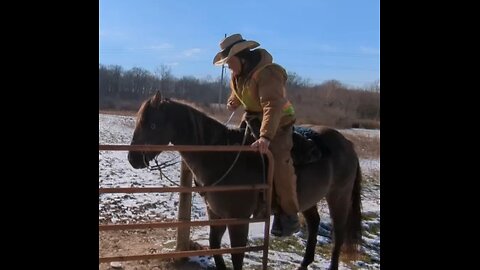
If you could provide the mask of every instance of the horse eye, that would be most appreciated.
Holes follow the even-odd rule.
[[[151,123],[150,127],[153,131],[156,127],[156,124],[155,123]]]

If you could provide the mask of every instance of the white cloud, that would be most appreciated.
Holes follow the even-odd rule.
[[[162,44],[148,46],[147,49],[156,50],[161,50],[170,49],[174,47],[172,44],[168,43],[160,43]]]
[[[320,45],[318,49],[321,51],[326,52],[337,52],[338,50],[337,48],[330,45],[325,44],[321,44],[323,45]]]
[[[128,37],[127,33],[121,31],[103,30],[102,31],[99,27],[99,35],[106,38],[106,37],[111,38],[126,38]]]
[[[379,49],[375,48],[367,47],[360,47],[360,52],[366,54],[368,54],[379,55],[380,53]]]
[[[185,50],[183,53],[183,55],[187,57],[191,57],[201,52],[201,49],[197,48],[193,48],[191,49]]]

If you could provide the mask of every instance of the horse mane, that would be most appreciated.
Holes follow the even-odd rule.
[[[195,111],[195,113],[199,114],[202,118],[209,119],[209,122],[211,122],[215,125],[220,125],[226,127],[226,126],[217,119],[210,115],[202,108],[196,104],[195,103],[184,100],[174,99],[167,99],[164,101],[179,105],[180,106],[185,108],[190,111]]]
[[[204,123],[205,124],[211,127],[215,128],[219,127],[228,129],[227,128],[223,123],[222,123],[207,113],[200,107],[193,103],[183,100],[171,99],[167,99],[161,102],[166,102],[178,106],[195,115],[196,120],[202,119]]]
[[[231,128],[225,125],[215,118],[209,115],[203,109],[191,102],[175,99],[163,99],[155,105],[155,101],[153,97],[143,102],[137,114],[138,125],[142,125],[146,119],[147,111],[163,104],[170,108],[174,107],[179,108],[183,111],[187,112],[188,116],[192,122],[195,134],[198,137],[201,144],[213,144],[222,140],[224,144],[233,144],[238,141],[239,144],[243,135],[243,131],[238,128]],[[208,138],[204,138],[200,135],[204,133],[209,133]]]
[[[175,99],[166,98],[161,100],[161,103],[166,103],[177,104],[187,109],[188,110],[192,109],[196,111],[206,118],[209,118],[221,125],[223,125],[223,124],[213,117],[209,115],[199,106],[194,103],[185,100]],[[152,98],[146,100],[141,104],[140,108],[137,113],[137,118],[140,124],[144,122],[145,120],[145,113],[148,109],[153,108],[156,106],[152,104],[153,102],[154,97],[150,97]]]
[[[136,120],[137,118],[137,125],[139,126],[143,125],[143,123],[145,120],[145,113],[150,107],[150,103],[151,99],[148,99],[141,104],[140,108],[137,113]]]

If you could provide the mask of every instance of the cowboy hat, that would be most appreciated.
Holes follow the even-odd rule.
[[[230,58],[239,52],[245,49],[252,49],[261,45],[258,42],[245,40],[240,34],[234,34],[222,40],[220,44],[221,51],[216,54],[213,60],[213,64],[220,66],[227,62]]]

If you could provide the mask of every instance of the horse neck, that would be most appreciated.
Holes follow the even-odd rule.
[[[227,127],[210,117],[190,107],[186,106],[180,121],[177,121],[177,127],[178,139],[173,144],[198,145],[224,145],[228,144],[228,136]]]
[[[176,112],[177,117],[176,126],[177,135],[172,143],[180,145],[238,145],[242,143],[244,132],[238,129],[230,129],[216,120],[190,107],[183,107],[186,109]],[[198,152],[182,151],[180,154],[202,185],[209,185],[222,177],[222,176],[234,162],[238,152],[214,152]],[[211,168],[213,163],[215,169]]]

